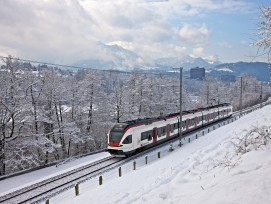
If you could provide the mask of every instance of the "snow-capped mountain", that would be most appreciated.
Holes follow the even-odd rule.
[[[75,64],[77,66],[106,70],[107,69],[114,69],[126,71],[130,71],[134,69],[148,70],[157,71],[161,70],[166,71],[171,71],[173,67],[183,67],[185,72],[189,73],[190,68],[201,67],[205,68],[207,72],[214,76],[229,75],[239,76],[242,73],[246,73],[257,78],[259,80],[268,81],[270,78],[270,72],[267,63],[259,62],[248,62],[226,63],[223,64],[215,59],[205,59],[198,57],[193,57],[188,55],[180,57],[165,57],[157,59],[151,63],[145,61],[143,57],[134,52],[124,48],[118,45],[109,45],[99,42],[98,41],[98,46],[105,56],[104,58],[96,59],[92,59],[81,61]]]
[[[145,70],[153,69],[168,70],[174,67],[178,67],[183,66],[184,70],[188,70],[195,67],[203,67],[207,69],[212,68],[219,63],[209,61],[199,57],[197,58],[189,56],[175,57],[168,57],[160,58],[151,63],[145,61],[143,57],[139,56],[138,54],[134,52],[124,48],[118,45],[109,45],[99,42],[98,41],[98,45],[105,54],[107,58],[101,59],[94,59],[84,60],[79,62],[74,65],[81,66],[90,68],[101,69],[115,69],[128,71],[137,68]]]
[[[219,62],[212,62],[210,63],[206,60],[202,58],[198,57],[199,58],[188,56],[190,55],[185,55],[187,56],[179,57],[161,58],[160,58],[155,61],[155,65],[158,67],[164,68],[165,69],[169,68],[170,69],[173,67],[180,67],[180,66],[184,68],[184,70],[188,70],[192,68],[199,67],[203,67],[207,69],[211,69],[215,67],[218,63]]]
[[[102,69],[110,69],[127,70],[131,70],[135,68],[141,68],[147,66],[148,66],[140,56],[133,52],[129,50],[125,49],[120,46],[116,45],[107,45],[103,43],[99,42],[97,44],[102,52],[105,54],[105,58],[101,59],[94,59],[84,60],[77,63],[75,65],[89,68]]]

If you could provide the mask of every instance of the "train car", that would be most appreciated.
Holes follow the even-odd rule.
[[[159,144],[179,135],[180,127],[179,118],[179,113],[176,113],[165,116],[163,116],[156,118],[148,118],[124,122],[125,123],[119,123],[113,126],[110,130],[108,134],[108,152],[113,155],[118,156],[129,156],[143,150]],[[186,133],[201,127],[215,122],[231,116],[232,114],[232,106],[227,103],[223,103],[215,106],[188,111],[182,111],[182,132]]]

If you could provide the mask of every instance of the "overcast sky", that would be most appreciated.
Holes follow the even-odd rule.
[[[0,0],[0,55],[5,56],[9,54],[13,56],[28,59],[58,63],[71,64],[84,59],[102,59],[110,57],[98,46],[99,42],[109,45],[118,45],[136,53],[146,61],[150,61],[157,58],[190,55],[197,57],[218,59],[223,62],[250,61],[258,49],[250,46],[253,40],[259,18],[261,5],[270,6],[270,0],[38,0]],[[266,61],[265,58],[257,58],[256,61]]]

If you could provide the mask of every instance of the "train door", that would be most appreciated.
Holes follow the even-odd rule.
[[[155,128],[157,127],[153,128],[153,141],[154,143],[157,142],[157,128]]]
[[[195,129],[197,127],[198,117],[195,117],[194,122]]]
[[[170,124],[167,124],[166,127],[166,137],[170,137]]]

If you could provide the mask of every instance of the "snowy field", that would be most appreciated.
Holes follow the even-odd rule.
[[[230,163],[237,165],[232,168],[226,167],[234,153],[232,138],[240,137],[245,134],[245,130],[251,129],[256,126],[271,125],[271,107],[267,106],[262,109],[245,116],[235,122],[215,130],[180,148],[174,143],[175,151],[168,153],[162,153],[161,159],[150,162],[148,165],[142,165],[135,170],[127,171],[128,165],[132,169],[132,162],[123,167],[126,171],[119,179],[117,170],[107,173],[104,177],[103,185],[98,186],[98,178],[79,185],[80,192],[79,196],[74,196],[74,189],[71,189],[55,197],[50,199],[50,203],[63,203],[67,204],[71,203],[75,204],[82,203],[128,203],[174,203],[197,204],[201,203],[216,204],[253,204],[257,203],[266,204],[270,204],[271,200],[271,145],[263,146],[256,151],[251,151],[242,155],[238,160],[235,156]]]

